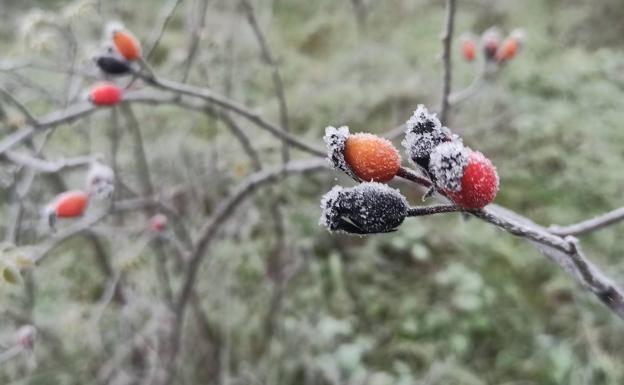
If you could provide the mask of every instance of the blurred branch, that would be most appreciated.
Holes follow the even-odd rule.
[[[27,123],[34,126],[38,125],[38,121],[30,112],[24,104],[19,101],[8,91],[0,87],[0,92],[4,97],[6,99],[12,102],[24,116],[26,119]]]
[[[209,0],[199,0],[200,4],[199,8],[196,13],[194,11],[193,15],[197,15],[198,17],[196,24],[193,24],[191,33],[190,34],[190,39],[188,53],[182,65],[183,69],[181,82],[184,83],[187,81],[190,74],[190,70],[197,55],[199,47],[200,37],[205,25],[208,3]]]
[[[186,95],[199,98],[222,107],[239,115],[247,119],[258,126],[265,129],[275,136],[294,147],[314,155],[321,156],[325,156],[325,151],[314,147],[303,142],[290,134],[285,132],[279,127],[267,121],[258,114],[245,106],[215,93],[206,88],[196,87],[172,81],[159,78],[155,76],[147,76],[141,74],[142,78],[149,84],[157,88],[174,92],[178,94]]]
[[[249,23],[253,31],[259,46],[263,60],[271,69],[273,83],[279,106],[280,120],[281,127],[284,132],[290,133],[288,111],[283,81],[279,67],[274,59],[265,37],[257,21],[254,8],[249,0],[240,0]],[[282,147],[282,156],[283,162],[288,162],[289,159],[288,146],[285,142]]]
[[[447,120],[450,106],[449,97],[451,91],[452,71],[452,41],[454,26],[454,21],[456,4],[456,0],[446,0],[446,11],[445,28],[442,39],[443,47],[442,59],[444,71],[443,80],[442,98],[440,112],[440,120],[443,124],[447,124]]]
[[[170,21],[174,15],[177,8],[182,2],[184,0],[171,0],[168,5],[168,7],[163,7],[159,17],[158,28],[153,31],[151,37],[150,41],[147,45],[149,48],[145,56],[145,60],[148,61],[150,60],[158,45]]]
[[[175,308],[176,318],[171,334],[170,349],[166,371],[166,376],[163,380],[162,384],[171,384],[174,376],[177,356],[179,349],[181,331],[184,321],[185,309],[191,299],[200,265],[206,253],[207,248],[215,237],[219,229],[236,210],[244,200],[253,194],[256,190],[264,185],[280,180],[283,176],[292,174],[297,175],[321,170],[329,167],[324,159],[311,159],[313,160],[289,162],[285,167],[280,167],[254,173],[235,188],[226,200],[222,201],[202,228],[190,254],[189,261],[184,274],[183,283],[176,301]]]
[[[45,173],[55,173],[67,169],[80,168],[85,167],[98,158],[98,156],[89,155],[72,158],[64,158],[51,161],[32,156],[23,152],[13,151],[6,151],[3,155],[6,159],[15,164],[25,166],[34,170]]]

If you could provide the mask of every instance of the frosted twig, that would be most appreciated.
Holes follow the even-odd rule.
[[[624,220],[624,207],[621,207],[614,210],[590,219],[574,224],[566,226],[551,225],[548,229],[551,233],[561,236],[571,235],[573,236],[584,235],[598,230],[621,221]]]

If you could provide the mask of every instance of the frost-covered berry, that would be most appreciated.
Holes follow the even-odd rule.
[[[432,152],[429,171],[434,180],[436,186],[444,191],[459,191],[461,188],[461,180],[464,168],[468,163],[470,152],[461,142],[446,142],[436,147]]]
[[[501,43],[502,37],[502,33],[498,27],[492,27],[483,32],[481,39],[481,44],[486,60],[494,60],[496,56],[497,51]]]
[[[67,191],[56,196],[54,200],[50,203],[46,209],[46,213],[48,218],[48,222],[51,228],[54,228],[57,218],[73,218],[82,216],[88,204],[89,198],[88,194],[85,192],[77,190],[73,191]]]
[[[393,145],[386,139],[367,133],[350,134],[348,127],[344,126],[337,128],[331,126],[326,128],[324,139],[328,149],[328,158],[332,167],[342,170],[357,181],[366,181],[387,182],[395,176],[400,167],[400,155]]]
[[[102,55],[94,58],[95,63],[101,71],[106,74],[116,76],[129,74],[132,70],[130,63],[114,55]]]
[[[480,209],[493,201],[498,191],[499,179],[495,168],[489,159],[479,152],[474,152],[457,142],[450,142],[439,146],[432,152],[430,167],[430,173],[434,178],[436,187],[445,193],[456,205],[466,209]]]
[[[441,144],[452,140],[453,136],[449,129],[442,126],[440,121],[434,113],[430,113],[423,105],[418,105],[416,110],[406,123],[405,137],[402,144],[411,160],[426,170],[428,169],[429,159],[430,155],[434,148]]]
[[[101,200],[111,198],[114,192],[115,184],[114,172],[111,168],[95,160],[90,166],[86,179],[86,188],[89,194],[97,199]]]
[[[465,33],[460,37],[461,51],[462,55],[465,60],[469,62],[475,61],[476,53],[476,39],[473,34],[469,33]]]
[[[517,29],[512,32],[509,37],[504,40],[498,49],[496,53],[496,60],[499,62],[505,62],[513,59],[521,47],[525,35],[523,30]]]
[[[149,219],[149,228],[153,231],[157,233],[161,232],[166,228],[168,220],[166,216],[162,213],[158,213],[153,216]]]
[[[384,184],[373,182],[366,182],[353,187],[347,188],[336,186],[322,197],[321,204],[322,212],[320,220],[320,224],[328,228],[330,232],[339,231],[357,234],[384,233],[394,231],[403,221],[407,215],[409,206],[407,201],[399,191]]]
[[[99,106],[111,106],[117,104],[121,100],[122,90],[116,85],[112,83],[100,83],[92,87],[89,92],[89,99],[94,105]]]
[[[108,24],[107,31],[111,38],[113,44],[118,53],[123,56],[127,60],[131,61],[138,60],[141,56],[141,48],[138,40],[131,32],[124,28],[122,24],[114,22]]]

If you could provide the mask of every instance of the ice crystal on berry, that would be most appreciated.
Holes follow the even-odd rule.
[[[325,130],[325,134],[323,140],[325,141],[328,152],[328,160],[332,168],[341,170],[357,181],[361,181],[360,180],[346,162],[344,155],[344,150],[346,141],[350,134],[348,126],[343,126],[336,128],[332,126],[328,126]]]
[[[422,161],[429,158],[432,150],[441,143],[449,141],[453,139],[453,135],[448,128],[442,126],[441,122],[434,113],[430,113],[423,105],[418,105],[417,109],[406,123],[406,134],[402,144],[411,159],[423,167],[427,167]]]
[[[431,154],[429,166],[429,172],[434,178],[437,187],[447,191],[461,191],[461,180],[463,175],[464,167],[467,165],[470,152],[469,148],[464,147],[462,143],[457,141],[443,143],[436,147]]]

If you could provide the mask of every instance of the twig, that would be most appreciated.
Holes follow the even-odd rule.
[[[254,8],[249,0],[241,0],[248,21],[253,31],[261,51],[262,58],[271,69],[273,83],[279,106],[280,120],[281,127],[286,133],[290,133],[288,111],[283,81],[279,67],[274,59],[265,37],[256,19]],[[282,159],[284,163],[288,162],[289,156],[288,146],[285,142],[282,147]]]
[[[198,52],[201,33],[205,26],[208,3],[209,0],[200,0],[201,4],[198,11],[193,14],[198,15],[198,19],[197,23],[193,25],[190,37],[189,49],[186,57],[182,65],[183,68],[181,82],[186,83],[190,74],[190,70]]]
[[[585,235],[621,221],[624,220],[624,207],[619,208],[596,217],[568,226],[558,226],[554,225],[549,227],[548,230],[552,233],[561,236],[572,236]]]
[[[229,195],[228,199],[222,202],[215,210],[213,214],[202,227],[197,240],[194,244],[184,276],[183,283],[175,305],[176,320],[171,333],[170,352],[166,373],[168,378],[163,379],[162,384],[170,384],[175,373],[175,362],[179,349],[181,330],[186,308],[191,298],[199,268],[208,247],[225,221],[231,216],[244,200],[260,187],[280,179],[283,175],[308,173],[328,168],[326,160],[314,159],[315,160],[289,162],[285,168],[281,167],[252,174]]]
[[[8,91],[0,87],[0,92],[5,98],[13,103],[20,111],[26,119],[27,123],[34,126],[38,126],[38,121],[31,113],[26,106],[19,101]]]
[[[158,24],[158,28],[154,30],[151,36],[150,43],[146,45],[149,47],[145,56],[145,60],[149,61],[154,53],[164,33],[178,6],[181,4],[182,0],[171,0],[168,8],[163,8],[159,17],[160,21]]]
[[[407,216],[411,217],[432,215],[434,214],[449,213],[453,212],[464,211],[462,209],[454,205],[436,205],[434,206],[421,206],[413,207],[409,208]]]
[[[181,94],[199,98],[215,104],[244,117],[258,126],[265,129],[271,133],[294,147],[314,155],[321,156],[325,156],[325,151],[307,144],[299,140],[295,137],[285,132],[279,127],[267,121],[255,112],[240,104],[215,93],[208,89],[196,87],[163,79],[153,76],[143,76],[143,80],[155,87]]]
[[[454,25],[455,8],[456,0],[446,0],[446,9],[445,30],[442,38],[443,48],[442,58],[444,70],[443,81],[442,98],[440,110],[440,120],[442,124],[446,124],[450,105],[449,102],[449,96],[451,91],[452,71],[452,41]]]
[[[80,168],[88,166],[93,160],[99,157],[89,155],[72,158],[67,158],[50,161],[35,157],[25,153],[16,151],[6,151],[3,155],[8,160],[13,163],[24,166],[43,173],[56,173],[68,169]]]

